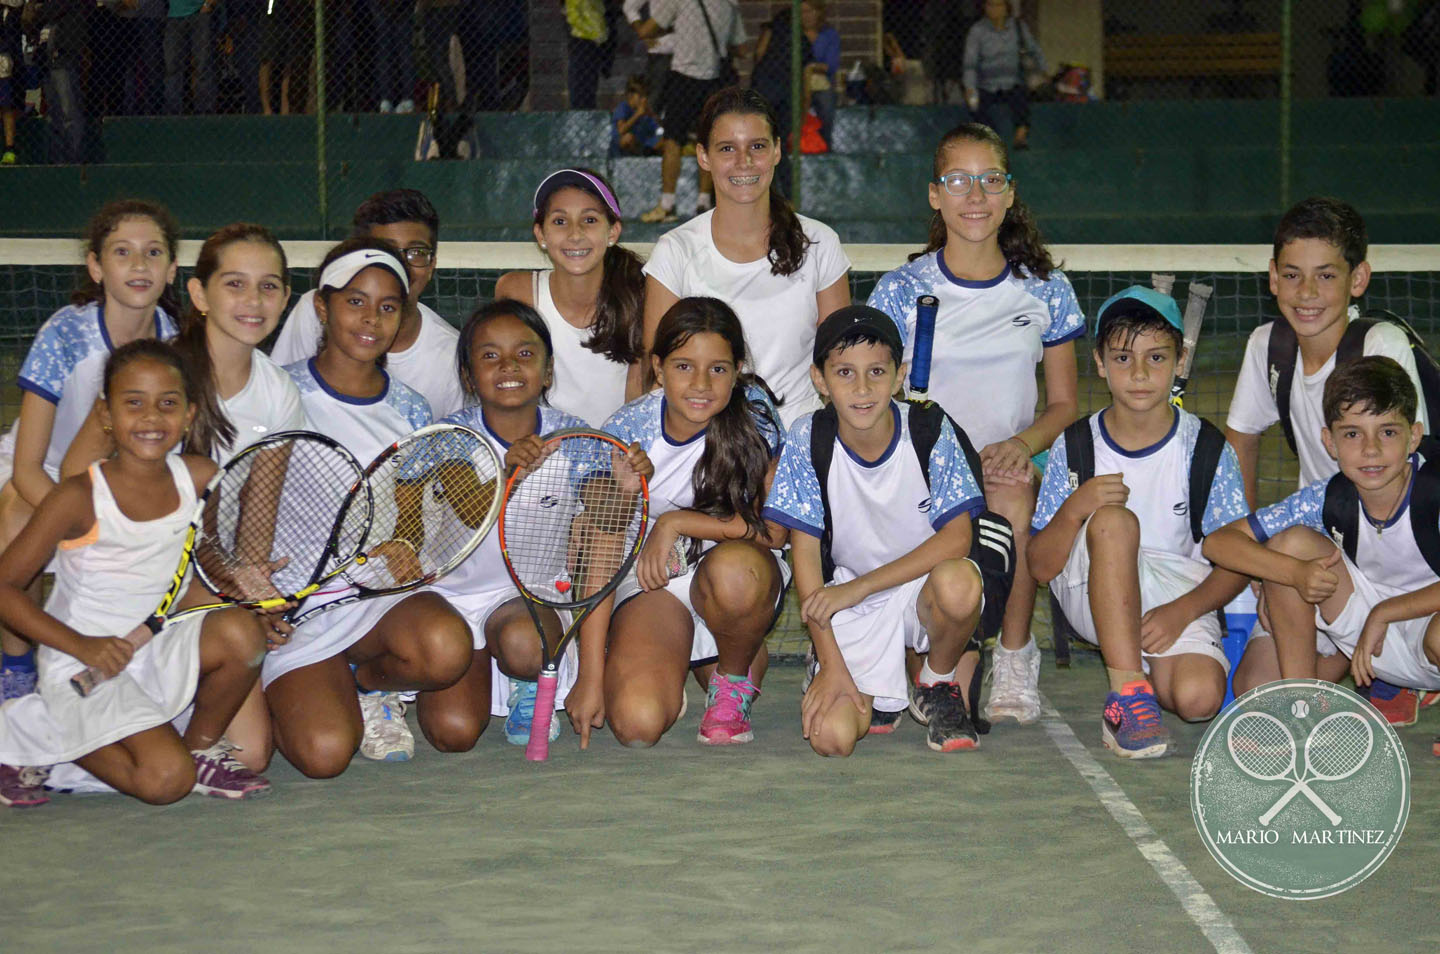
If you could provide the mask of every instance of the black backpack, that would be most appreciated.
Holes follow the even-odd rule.
[[[1412,530],[1421,553],[1435,575],[1440,578],[1440,438],[1424,437],[1418,450],[1424,461],[1415,474],[1409,505]],[[1351,480],[1340,473],[1331,478],[1326,486],[1322,517],[1326,532],[1354,563],[1356,557],[1361,504],[1356,488]]]
[[[1226,442],[1223,432],[1204,418],[1199,418],[1200,430],[1191,460],[1189,476],[1189,499],[1188,508],[1192,538],[1198,544],[1203,538],[1203,521],[1217,469]],[[1095,475],[1094,440],[1088,416],[1076,421],[1066,428],[1063,437],[1072,491]]]
[[[1419,398],[1423,404],[1431,428],[1435,428],[1440,412],[1440,366],[1427,350],[1423,340],[1407,321],[1392,312],[1382,309],[1369,309],[1348,325],[1337,348],[1335,359],[1337,368],[1363,356],[1365,336],[1377,323],[1386,322],[1398,326],[1409,340],[1421,387]],[[1290,398],[1298,352],[1298,340],[1292,327],[1284,320],[1273,321],[1267,353],[1267,379],[1279,412],[1280,422],[1292,453],[1297,450],[1290,413]]]

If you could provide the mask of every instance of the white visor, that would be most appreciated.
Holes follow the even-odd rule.
[[[330,263],[321,274],[317,288],[343,288],[359,273],[369,267],[379,267],[387,269],[399,279],[404,294],[408,296],[409,286],[408,274],[401,260],[392,253],[376,249],[362,248],[345,254]]]

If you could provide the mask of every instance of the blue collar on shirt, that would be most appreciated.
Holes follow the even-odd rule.
[[[1173,417],[1171,426],[1164,437],[1150,446],[1133,451],[1127,450],[1116,444],[1110,436],[1105,424],[1105,413],[1109,408],[1101,411],[1098,418],[1099,431],[1106,444],[1115,452],[1127,458],[1135,459],[1147,456],[1162,448],[1176,433],[1180,419],[1180,409],[1172,407]]]
[[[491,426],[482,406],[480,412],[481,423],[485,431],[499,443],[503,448],[508,450],[512,443],[505,440],[497,434]],[[535,410],[535,427],[533,433],[538,435],[542,433],[542,415],[538,404]]]
[[[961,287],[979,289],[994,287],[1003,282],[1010,274],[1010,268],[1008,262],[998,275],[992,279],[976,281],[958,278],[947,267],[944,257],[944,248],[943,246],[934,253],[939,269],[948,282]]]
[[[892,399],[890,406],[894,428],[890,443],[880,457],[873,461],[868,461],[860,456],[854,451],[837,435],[837,441],[851,459],[863,468],[876,468],[887,462],[894,452],[900,440],[902,427],[899,406]]]
[[[377,368],[384,379],[384,385],[378,395],[372,398],[360,398],[344,394],[333,389],[325,380],[318,370],[315,356],[307,359],[307,367],[312,377],[325,393],[336,400],[350,405],[363,406],[374,405],[384,402],[390,389],[390,378],[387,372],[382,368]]]

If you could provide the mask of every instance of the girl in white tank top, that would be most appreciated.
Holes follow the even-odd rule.
[[[583,169],[563,169],[548,175],[535,192],[533,232],[537,243],[551,261],[552,269],[506,273],[496,284],[496,299],[513,299],[534,308],[545,321],[554,343],[555,382],[547,398],[551,406],[581,418],[595,428],[641,391],[641,328],[645,282],[639,257],[618,244],[622,226],[618,205],[608,184],[598,173]]]
[[[270,783],[228,754],[235,749],[222,735],[257,682],[268,627],[246,610],[232,609],[191,616],[168,627],[138,651],[122,636],[142,625],[167,588],[180,557],[197,494],[217,469],[209,458],[170,455],[196,416],[182,359],[170,345],[140,339],[117,350],[106,366],[100,418],[115,440],[116,456],[64,481],[42,503],[27,529],[0,557],[0,620],[41,646],[39,691],[0,708],[0,763],[33,766],[70,761],[124,793],[158,805],[179,799],[192,790],[237,799],[266,792]],[[44,611],[24,594],[24,586],[58,550],[56,588]],[[98,667],[108,678],[84,699],[75,693],[68,679],[86,667]],[[178,607],[209,601],[201,586],[193,583]],[[193,713],[183,735],[169,723],[193,703]]]

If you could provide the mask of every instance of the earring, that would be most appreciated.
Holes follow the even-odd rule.
[[[102,432],[107,435],[113,434],[113,429],[111,425],[105,424],[107,425],[102,425]]]
[[[542,242],[540,246],[542,250],[548,250],[548,246],[547,244]]]
[[[612,240],[607,243],[608,248],[609,247],[613,247],[616,243]]]

